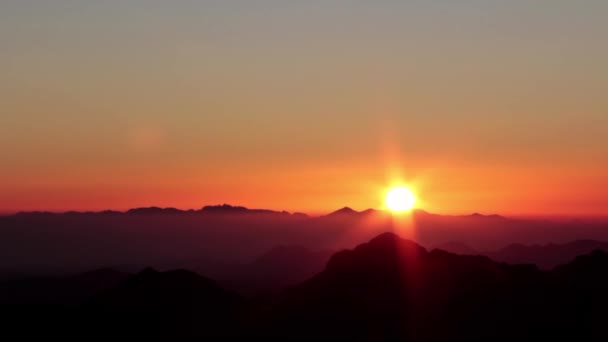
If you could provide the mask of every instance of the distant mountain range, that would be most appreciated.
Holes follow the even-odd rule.
[[[424,246],[442,249],[461,254],[484,254],[496,260],[512,263],[534,263],[545,269],[567,262],[576,255],[605,247],[591,241],[608,241],[608,224],[604,222],[529,220],[478,214],[455,216],[433,214],[422,210],[415,210],[408,216],[397,217],[388,212],[371,209],[360,211],[345,207],[323,216],[312,217],[302,214],[262,209],[252,209],[224,204],[186,211],[173,208],[136,208],[126,212],[104,211],[96,213],[25,213],[0,217],[0,279],[18,276],[71,274],[88,270],[110,266],[129,272],[148,266],[162,270],[185,268],[196,270],[212,276],[223,285],[231,284],[240,291],[251,292],[253,288],[247,289],[237,284],[253,283],[248,269],[258,269],[247,266],[257,258],[278,246],[299,246],[313,254],[323,251],[335,251],[353,247],[361,241],[366,241],[383,232],[394,232]],[[260,291],[275,290],[276,286],[300,281],[323,267],[322,259],[311,255],[309,263],[295,263],[272,276],[270,271],[258,282]],[[583,238],[589,242],[571,246],[559,247]],[[276,279],[265,283],[273,286],[261,286],[265,279]],[[279,274],[286,282],[277,281]],[[527,250],[523,246],[531,246],[534,250]]]
[[[580,255],[587,254],[597,250],[608,251],[608,242],[597,241],[593,240],[579,240],[564,244],[529,245],[513,244],[494,252],[483,253],[494,260],[504,262],[511,264],[535,264],[539,267],[545,269],[551,269],[559,265],[566,263]]]
[[[29,211],[19,212],[13,215],[64,215],[87,214],[145,214],[149,215],[160,214],[181,214],[204,213],[239,214],[262,214],[301,215],[309,216],[301,212],[290,213],[286,211],[279,211],[267,209],[253,209],[242,206],[238,206],[227,204],[219,204],[217,205],[209,205],[205,206],[200,209],[190,209],[184,210],[171,207],[159,207],[155,206],[134,208],[124,211],[109,210],[99,211],[87,211],[83,212],[75,211],[59,212],[37,211]],[[343,216],[352,215],[354,216],[375,214],[390,215],[390,212],[371,208],[362,211],[358,211],[348,207],[343,207],[321,217]],[[453,216],[450,217],[465,217],[495,219],[505,218],[499,215],[484,215],[477,213],[469,215]],[[416,216],[440,216],[438,215],[429,213],[421,209],[416,209],[411,212]]]
[[[208,260],[193,260],[181,262],[182,267],[207,275],[217,280],[220,284],[241,294],[250,296],[271,293],[279,290],[287,286],[301,282],[311,277],[323,269],[333,252],[329,250],[316,251],[299,245],[281,245],[275,247],[248,263],[209,262]]]
[[[577,256],[590,253],[596,250],[608,251],[608,242],[589,240],[579,240],[562,244],[529,245],[517,244],[512,244],[497,251],[481,252],[469,247],[465,244],[457,242],[449,242],[433,247],[456,254],[465,255],[484,255],[496,261],[503,262],[510,264],[534,264],[543,269],[551,269],[555,267],[566,263],[572,260]]]
[[[227,204],[222,204],[220,205],[209,205],[197,210],[193,209],[184,210],[171,207],[155,207],[157,206],[133,208],[123,212],[114,210],[109,210],[94,212],[89,211],[85,212],[71,211],[61,213],[59,212],[36,211],[28,212],[19,212],[14,215],[67,215],[90,214],[103,214],[107,215],[118,214],[134,214],[145,215],[168,214],[181,214],[204,213],[227,214],[282,214],[282,215],[291,214],[286,211],[276,211],[265,209],[251,209],[241,206],[235,206]],[[301,213],[293,213],[296,215],[305,215]]]

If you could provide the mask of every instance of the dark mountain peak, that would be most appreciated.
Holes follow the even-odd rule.
[[[234,206],[227,204],[222,204],[220,205],[210,205],[204,206],[201,210],[201,211],[206,212],[217,212],[221,213],[225,212],[227,213],[242,212],[247,212],[249,209],[245,207],[241,206]]]
[[[483,220],[506,220],[506,218],[502,216],[494,214],[488,215],[483,214],[479,213],[475,213],[468,215],[445,215],[434,213],[429,212],[422,209],[414,209],[412,213],[413,216],[418,219],[473,219],[478,220],[476,219]]]
[[[403,257],[412,257],[426,254],[427,252],[425,248],[410,240],[404,239],[400,237],[396,234],[391,232],[385,232],[372,239],[366,244],[360,245],[355,248],[355,251],[363,249],[369,249],[369,251],[376,253],[396,253]]]
[[[153,206],[151,207],[134,208],[127,211],[127,214],[145,214],[143,215],[152,214],[177,214],[182,213],[184,212],[180,210],[175,208],[169,207],[171,208],[162,208]]]
[[[484,215],[486,214],[477,213],[477,212],[467,216],[471,218],[490,219],[504,219],[504,217],[496,214]]]
[[[246,207],[240,206],[235,206],[228,204],[223,204],[219,205],[210,205],[203,207],[200,211],[204,213],[229,214],[247,214],[251,213],[256,214],[272,214],[289,215],[289,213],[285,211],[276,211],[265,209],[250,209]]]
[[[588,240],[579,240],[564,244],[557,244],[553,243],[542,245],[537,244],[535,245],[511,244],[495,252],[484,253],[496,261],[500,261],[512,264],[523,263],[532,263],[537,265],[543,269],[550,269],[566,263],[572,260],[577,256],[591,253],[596,250],[608,251],[608,243],[602,241]]]
[[[371,208],[369,208],[365,210],[360,212],[361,215],[374,215],[379,213],[383,213],[382,211]]]
[[[375,245],[385,245],[385,247],[390,246],[388,245],[393,246],[401,242],[405,241],[410,242],[410,241],[403,239],[396,234],[392,232],[385,232],[375,237],[368,242],[368,244]],[[359,245],[361,246],[365,245],[364,243],[363,245]]]
[[[352,215],[359,214],[359,212],[358,212],[353,209],[349,207],[346,206],[333,212],[327,215],[328,216],[333,216]]]
[[[353,250],[347,250],[334,254],[327,265],[327,271],[339,273],[348,272],[374,274],[378,272],[387,273],[387,269],[397,269],[413,265],[422,257],[427,253],[426,249],[419,245],[411,241],[403,239],[391,232],[386,232],[374,238],[367,243],[362,244],[358,246]]]
[[[294,287],[285,293],[286,299],[285,311],[298,314],[298,318],[306,317],[308,326],[311,321],[349,323],[335,328],[336,333],[350,332],[353,338],[369,332],[369,327],[390,326],[388,338],[378,340],[414,340],[419,341],[442,340],[484,340],[495,329],[487,328],[487,324],[496,324],[501,327],[531,298],[537,298],[536,287],[542,277],[542,273],[532,266],[511,266],[497,263],[484,256],[462,256],[439,250],[428,252],[422,247],[393,233],[384,233],[353,249],[334,254],[324,271],[309,281]],[[318,336],[327,336],[326,330],[318,330]],[[299,326],[299,320],[294,320],[292,324]],[[442,331],[434,329],[442,326]],[[521,321],[529,322],[527,317]],[[279,316],[288,316],[282,312]],[[319,325],[325,328],[331,325]]]

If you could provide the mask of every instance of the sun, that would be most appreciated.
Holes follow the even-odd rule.
[[[393,212],[399,213],[413,209],[416,203],[416,197],[414,193],[408,188],[404,186],[399,186],[390,189],[386,194],[385,203],[386,207]]]

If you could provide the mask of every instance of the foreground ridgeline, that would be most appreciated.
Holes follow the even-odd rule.
[[[532,265],[511,265],[495,262],[486,257],[458,255],[435,249],[431,251],[391,233],[385,233],[355,248],[334,254],[323,271],[308,280],[270,295],[247,299],[225,289],[206,277],[184,270],[159,272],[149,268],[132,275],[105,269],[76,276],[32,279],[18,283],[6,283],[1,286],[4,334],[18,333],[22,339],[35,337],[83,340],[160,339],[177,340],[370,341],[529,341],[553,340],[598,341],[607,339],[608,295],[608,253],[599,251],[580,256],[571,262],[550,271],[542,271]],[[36,298],[12,296],[25,288],[38,288]]]

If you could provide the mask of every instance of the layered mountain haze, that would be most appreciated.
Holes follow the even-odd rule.
[[[513,264],[524,263],[535,264],[544,269],[551,269],[567,262],[580,255],[588,254],[596,250],[608,251],[608,242],[589,240],[580,240],[562,244],[528,245],[517,244],[513,244],[494,252],[483,253],[494,260]]]
[[[199,210],[182,210],[156,207],[132,209],[126,212],[116,212],[20,213],[15,215],[0,217],[0,269],[5,274],[17,272],[31,274],[84,272],[92,269],[110,266],[129,271],[149,266],[161,269],[183,268],[212,269],[217,265],[245,265],[278,246],[300,246],[314,253],[350,248],[383,232],[391,231],[430,248],[442,248],[459,253],[467,251],[454,249],[445,243],[458,243],[472,253],[494,256],[500,261],[532,262],[536,259],[517,259],[495,252],[512,244],[565,244],[582,239],[608,241],[608,223],[604,221],[560,221],[521,219],[492,215],[478,215],[449,216],[433,214],[420,210],[401,216],[395,216],[388,212],[371,209],[359,212],[349,208],[344,208],[323,216],[313,216],[261,209],[255,209],[226,205],[204,207]],[[576,248],[551,262],[539,260],[543,267],[552,266],[580,253],[591,251],[590,246]]]
[[[495,262],[484,256],[462,256],[439,250],[429,251],[414,242],[403,239],[392,233],[384,233],[353,249],[335,253],[321,272],[307,280],[271,295],[247,299],[222,288],[210,279],[185,270],[159,272],[149,268],[129,276],[107,271],[64,278],[29,280],[40,285],[61,282],[63,287],[49,287],[46,292],[71,290],[84,295],[67,297],[55,296],[59,301],[49,302],[35,295],[27,300],[28,306],[17,305],[19,300],[26,302],[26,293],[0,298],[0,309],[10,330],[19,329],[25,324],[42,324],[53,328],[48,330],[22,330],[21,336],[30,337],[42,336],[67,339],[80,339],[83,333],[97,332],[90,339],[101,340],[117,335],[141,338],[170,338],[179,340],[251,338],[280,341],[286,338],[297,341],[345,339],[357,341],[427,341],[431,340],[504,341],[532,341],[557,338],[575,338],[581,340],[600,340],[608,336],[602,324],[608,316],[604,309],[608,303],[605,289],[608,284],[608,253],[600,251],[578,257],[572,261],[551,271],[542,271],[532,265],[511,265]],[[13,291],[27,292],[27,287],[14,287]]]
[[[602,322],[607,319],[608,253],[608,228],[604,221],[559,221],[520,219],[494,215],[445,216],[417,210],[402,215],[374,209],[359,211],[345,207],[322,217],[218,204],[197,210],[151,207],[118,212],[21,213],[0,218],[0,314],[9,329],[26,338],[45,338],[107,340],[119,335],[132,338],[187,340],[236,340],[251,338],[272,341],[294,340],[413,341],[457,340],[476,341],[532,341],[550,339],[602,340],[606,337]],[[27,329],[34,324],[41,329]],[[597,240],[580,240],[582,236]]]

